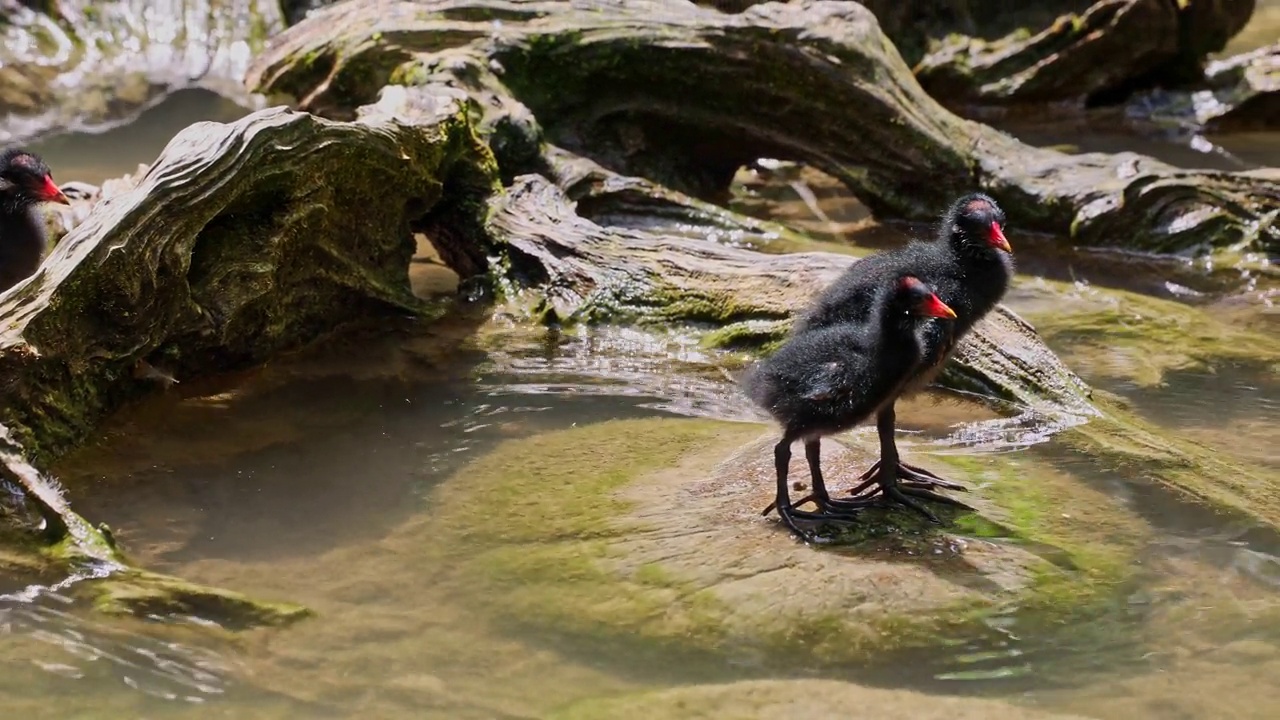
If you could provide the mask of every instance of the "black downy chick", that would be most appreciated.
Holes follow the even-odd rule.
[[[0,153],[0,293],[5,291],[35,273],[43,259],[47,248],[45,224],[35,207],[40,202],[70,203],[54,182],[49,169],[40,157],[29,151],[13,148]]]
[[[930,318],[955,318],[955,313],[923,282],[909,274],[889,279],[873,297],[873,315],[869,323],[848,323],[820,328],[790,338],[776,353],[756,364],[742,379],[743,390],[755,403],[768,411],[783,427],[783,436],[775,447],[776,493],[775,505],[784,524],[803,540],[812,539],[796,525],[796,520],[827,521],[852,521],[856,510],[873,500],[834,500],[828,495],[820,468],[820,440],[824,436],[850,429],[893,401],[918,368],[924,354],[922,331]],[[811,498],[818,507],[818,512],[797,511],[790,500],[787,477],[793,441],[803,439],[813,487]]]
[[[875,254],[857,262],[823,291],[792,329],[793,337],[844,323],[868,323],[872,314],[874,293],[887,279],[910,273],[929,285],[956,314],[955,321],[930,323],[923,334],[925,356],[913,377],[903,386],[901,395],[909,395],[929,384],[966,333],[999,302],[1007,290],[1015,270],[1011,248],[1004,234],[1005,214],[991,197],[977,192],[957,199],[942,217],[935,240],[928,242],[914,241],[898,249]],[[868,499],[883,491],[885,497],[915,510],[936,523],[937,517],[907,496],[963,505],[932,491],[938,489],[963,491],[967,488],[900,460],[894,437],[896,415],[893,400],[879,410],[877,424],[882,457],[858,479],[860,484],[852,490],[853,495]],[[879,486],[865,494],[859,495],[874,485]]]

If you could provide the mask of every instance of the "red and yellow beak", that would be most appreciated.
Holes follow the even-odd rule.
[[[1005,236],[999,222],[992,222],[990,228],[989,242],[992,246],[1009,253],[1013,252],[1011,247]]]
[[[928,299],[924,300],[921,304],[919,310],[922,315],[929,317],[952,319],[957,318],[956,313],[935,294],[931,294]]]
[[[40,193],[40,199],[47,202],[60,203],[58,204],[70,205],[70,201],[55,183],[50,175],[46,175],[44,179],[44,184],[41,188]]]

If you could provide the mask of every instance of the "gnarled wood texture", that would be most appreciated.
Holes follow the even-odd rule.
[[[467,96],[493,142],[505,177],[539,170],[538,141],[541,136],[625,175],[640,175],[704,199],[722,198],[736,168],[760,156],[800,160],[837,177],[880,217],[930,218],[958,193],[981,188],[998,197],[1016,228],[1068,236],[1076,243],[1178,253],[1246,250],[1274,256],[1280,252],[1280,170],[1228,173],[1181,170],[1133,153],[1068,155],[1030,147],[988,127],[956,117],[926,95],[869,10],[855,3],[820,0],[755,5],[738,14],[725,14],[678,0],[625,0],[615,3],[438,0],[371,5],[350,1],[324,9],[280,36],[250,70],[247,82],[258,91],[288,93],[313,111],[345,117],[390,82]]]

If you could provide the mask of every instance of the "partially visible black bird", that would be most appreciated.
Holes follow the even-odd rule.
[[[869,322],[839,324],[792,336],[776,353],[754,365],[741,379],[743,390],[757,404],[768,411],[783,426],[783,436],[775,447],[776,495],[775,506],[787,528],[805,540],[809,539],[795,520],[854,520],[853,512],[872,500],[834,500],[828,495],[820,468],[820,438],[855,426],[894,399],[916,371],[924,353],[922,330],[928,318],[955,318],[955,313],[922,281],[906,273],[885,281],[870,303],[873,313]],[[803,439],[818,513],[796,510],[790,499],[787,477],[793,441]]]
[[[922,279],[956,314],[955,321],[930,323],[923,334],[924,357],[913,377],[902,389],[901,395],[909,395],[931,383],[962,337],[1001,300],[1014,274],[1013,252],[1004,234],[1005,214],[991,197],[977,192],[957,199],[942,217],[935,240],[928,242],[913,241],[900,248],[871,255],[857,262],[825,289],[793,327],[793,337],[843,323],[868,323],[874,311],[874,294],[890,279],[908,273]],[[869,498],[882,491],[887,498],[914,509],[936,523],[938,518],[905,495],[950,501],[930,491],[935,489],[966,490],[962,486],[900,460],[894,439],[895,403],[891,401],[878,411],[877,425],[882,458],[861,476],[852,493],[857,496],[874,484],[879,487],[860,497]]]
[[[53,180],[50,170],[39,156],[23,149],[13,148],[0,153],[0,293],[35,273],[44,257],[47,247],[44,221],[36,211],[35,205],[41,202],[70,203]]]

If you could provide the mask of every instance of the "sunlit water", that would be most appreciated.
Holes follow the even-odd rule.
[[[699,349],[694,339],[610,329],[563,334],[491,329],[482,347],[465,339],[481,320],[460,309],[450,333],[401,328],[372,338],[341,339],[245,376],[184,384],[123,413],[103,430],[97,443],[59,468],[77,510],[111,526],[132,557],[150,569],[314,608],[318,616],[287,629],[228,634],[198,618],[108,619],[21,578],[4,579],[0,601],[0,701],[17,718],[530,718],[577,699],[697,682],[820,675],[867,684],[955,694],[990,694],[1107,718],[1220,717],[1194,709],[1193,695],[1212,684],[1170,688],[1149,683],[1173,657],[1206,656],[1203,681],[1276,666],[1272,655],[1214,654],[1214,647],[1273,642],[1280,626],[1217,629],[1212,622],[1172,624],[1164,615],[1226,587],[1238,603],[1269,609],[1280,581],[1280,539],[1240,518],[1217,515],[1139,480],[1117,475],[1054,441],[1028,448],[1006,446],[988,437],[974,445],[969,428],[994,416],[988,408],[955,399],[916,400],[899,413],[905,440],[914,451],[1023,452],[1137,510],[1154,531],[1128,594],[1104,619],[1107,632],[1048,632],[1015,615],[994,619],[983,636],[949,640],[930,652],[887,655],[876,663],[844,668],[755,666],[660,648],[618,648],[555,632],[509,628],[468,611],[477,590],[457,583],[447,567],[414,562],[414,552],[384,545],[405,524],[432,514],[432,489],[502,441],[610,419],[653,416],[758,419],[730,383],[719,356]],[[1280,415],[1280,389],[1267,370],[1226,365],[1172,374],[1157,389],[1114,378],[1104,356],[1077,368],[1092,384],[1123,396],[1145,418],[1252,463],[1280,470],[1273,420]],[[173,133],[195,119],[230,119],[243,112],[206,94],[186,92],[151,110],[136,123],[101,136],[52,138],[39,146],[63,180],[99,181],[150,160]],[[761,211],[841,241],[866,214],[847,194],[802,183],[773,188],[774,195],[796,194]],[[1066,279],[1102,281],[1108,264],[1077,263],[1067,278],[1051,249],[1035,252],[1020,254],[1022,269]],[[1280,700],[1280,685],[1250,674],[1262,716]],[[901,242],[901,230],[871,226],[854,237],[871,248]],[[1140,149],[1189,166],[1201,157],[1162,140]],[[1031,140],[1109,150],[1108,139],[1049,133]],[[1167,286],[1159,269],[1112,281],[1142,290]],[[1276,140],[1259,138],[1251,163],[1280,164]],[[1031,309],[1040,296],[1015,290],[1008,300],[1017,311]],[[1157,712],[1154,697],[1171,703],[1169,713]],[[465,563],[465,547],[448,556]]]
[[[0,693],[12,707],[60,709],[38,717],[78,717],[65,708],[110,708],[106,717],[360,717],[533,717],[562,701],[641,688],[760,677],[819,675],[869,684],[950,693],[1043,696],[1103,679],[1108,673],[1139,674],[1159,667],[1149,633],[1163,588],[1188,581],[1163,563],[1169,556],[1247,584],[1251,593],[1267,593],[1276,582],[1278,539],[1237,519],[1219,517],[1156,488],[1116,476],[1055,443],[1014,452],[1031,453],[1137,509],[1156,531],[1129,599],[1106,616],[1108,634],[1047,632],[1014,616],[993,620],[988,633],[923,653],[894,654],[868,666],[842,668],[760,667],[652,648],[619,656],[614,648],[575,637],[497,626],[466,611],[474,590],[450,581],[450,568],[395,560],[395,583],[360,566],[376,560],[381,540],[418,516],[431,514],[431,490],[500,441],[609,419],[661,415],[751,419],[751,411],[717,370],[718,359],[675,336],[657,340],[623,330],[547,334],[512,331],[487,350],[409,329],[376,339],[340,340],[246,378],[158,397],[124,414],[106,430],[101,444],[75,456],[61,469],[79,511],[112,525],[123,544],[150,568],[259,595],[308,604],[320,615],[288,629],[255,631],[238,640],[172,617],[160,625],[103,619],[51,593],[0,605],[12,671],[0,682]],[[939,404],[913,402],[900,414],[912,448],[924,451],[990,412],[945,399]],[[1153,417],[1185,429],[1211,414],[1219,399],[1176,378],[1155,404],[1138,406]],[[360,698],[362,678],[384,693],[368,674],[376,663],[406,677],[403,697]],[[493,698],[476,699],[486,686],[477,673],[497,673],[511,678]],[[1270,400],[1242,402],[1238,414],[1260,421],[1276,394],[1269,387]],[[376,591],[361,592],[360,579],[382,581]],[[466,549],[453,549],[456,562],[466,562]],[[428,650],[405,652],[407,639]],[[556,692],[544,695],[546,681],[559,683]],[[990,444],[970,452],[1002,451]]]

